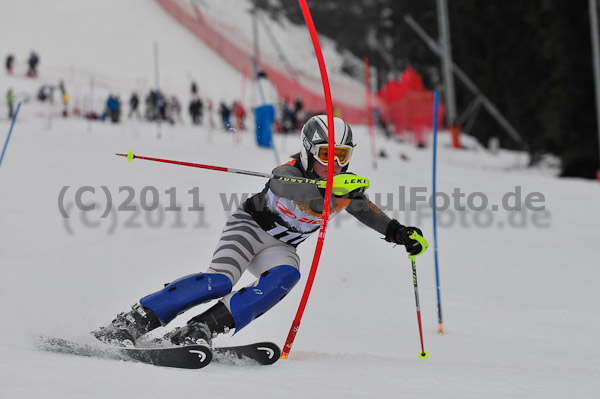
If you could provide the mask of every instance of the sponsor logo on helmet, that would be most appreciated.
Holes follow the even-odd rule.
[[[308,138],[305,135],[303,138],[303,144],[307,151],[310,151],[312,145]]]
[[[321,136],[319,135],[318,131],[315,131],[315,132],[312,139],[314,141],[322,140]]]

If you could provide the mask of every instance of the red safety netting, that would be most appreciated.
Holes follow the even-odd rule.
[[[195,8],[186,0],[155,0],[180,23],[202,40],[234,68],[240,72],[246,74],[251,63],[252,45],[249,39],[231,27],[210,19]],[[298,97],[302,100],[305,110],[311,110],[324,114],[325,106],[320,79],[307,76],[294,77],[294,79],[288,76],[284,66],[276,60],[269,60],[262,55],[260,68],[268,74],[268,78],[274,83],[281,98],[293,98]],[[366,114],[364,89],[332,82],[332,92],[334,96],[334,106],[338,111],[340,116],[350,123],[366,123]]]
[[[425,89],[422,79],[415,70],[409,67],[402,74],[399,80],[388,82],[385,87],[378,92],[378,96],[384,105],[382,110],[385,120],[394,127],[396,134],[407,141],[413,141],[417,143],[425,143],[426,134],[432,130],[433,126],[434,100],[434,93]],[[444,108],[440,104],[438,118],[438,128],[441,127],[444,116]]]

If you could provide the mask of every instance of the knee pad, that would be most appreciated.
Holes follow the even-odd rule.
[[[183,277],[166,285],[163,289],[145,297],[140,300],[141,305],[154,311],[163,325],[167,324],[171,321],[179,314],[195,306],[213,299],[220,298],[231,292],[232,288],[232,282],[226,275],[214,273],[210,274],[206,273],[199,273]]]
[[[235,323],[236,333],[255,319],[270,309],[288,294],[300,279],[300,273],[295,267],[287,265],[283,265],[272,268],[263,273],[255,285],[246,287],[235,293],[229,298],[229,307]]]

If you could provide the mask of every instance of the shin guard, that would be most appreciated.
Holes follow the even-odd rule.
[[[287,265],[281,265],[270,269],[262,274],[258,281],[254,285],[243,288],[229,297],[229,307],[235,323],[236,333],[255,319],[273,307],[282,299],[287,295],[300,279],[300,273],[295,267]]]
[[[212,273],[199,273],[183,277],[167,285],[161,290],[147,296],[140,300],[140,304],[145,307],[152,310],[158,317],[163,325],[167,324],[179,314],[193,307],[210,300],[220,298],[231,292],[232,288],[232,282],[228,277],[222,274]]]

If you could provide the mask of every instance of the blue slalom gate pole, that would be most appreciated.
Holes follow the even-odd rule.
[[[437,291],[438,311],[438,333],[443,335],[443,321],[442,316],[441,295],[438,258],[437,221],[436,215],[437,201],[436,195],[437,193],[436,185],[437,157],[437,141],[438,119],[438,110],[439,94],[436,90],[434,94],[434,108],[433,131],[433,135],[434,139],[433,144],[433,171],[432,194],[434,199],[433,204],[433,224],[434,244],[434,248],[435,270]]]
[[[16,109],[15,113],[13,116],[11,124],[2,152],[0,156],[0,166],[1,166],[10,138],[20,107],[21,103],[19,102]]]

